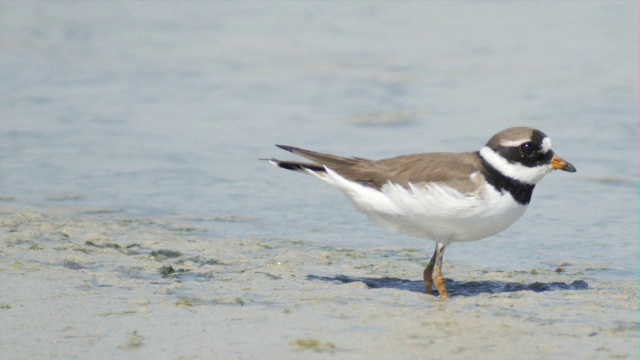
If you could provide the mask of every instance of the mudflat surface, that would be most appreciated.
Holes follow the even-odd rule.
[[[468,358],[634,358],[637,354],[637,281],[602,281],[597,275],[609,269],[598,264],[561,262],[519,271],[497,271],[475,264],[445,265],[451,297],[447,302],[423,293],[423,282],[415,277],[422,272],[427,251],[413,247],[354,249],[281,238],[250,238],[215,241],[199,236],[197,230],[174,219],[150,220],[51,210],[44,212],[3,212],[0,216],[3,242],[0,280],[5,290],[0,298],[0,310],[3,320],[2,347],[6,358],[132,357],[249,359],[263,357],[293,359],[303,356],[314,358],[417,358],[421,356]]]

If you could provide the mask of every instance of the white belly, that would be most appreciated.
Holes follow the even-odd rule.
[[[424,186],[410,185],[409,190],[394,184],[387,184],[382,187],[381,191],[352,182],[329,170],[328,176],[318,176],[337,187],[349,198],[356,208],[379,226],[401,233],[421,238],[449,242],[479,240],[498,233],[504,230],[522,216],[528,206],[518,204],[508,192],[500,193],[488,184],[472,196],[463,194],[452,188],[435,184]]]

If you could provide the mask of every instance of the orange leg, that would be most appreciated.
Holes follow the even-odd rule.
[[[436,248],[434,254],[429,263],[425,269],[424,274],[425,286],[427,294],[432,294],[432,286],[434,282],[440,295],[441,299],[448,299],[448,294],[443,276],[441,270],[444,251],[446,246],[442,243],[437,243]]]
[[[436,259],[437,249],[437,247],[432,257],[425,269],[423,275],[425,283],[425,287],[426,293],[431,295],[432,293],[433,278],[432,276]]]

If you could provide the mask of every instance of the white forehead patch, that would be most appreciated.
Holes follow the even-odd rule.
[[[547,153],[551,148],[551,140],[549,137],[545,137],[542,142],[542,153]]]

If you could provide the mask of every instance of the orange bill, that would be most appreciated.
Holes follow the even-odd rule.
[[[554,156],[551,163],[553,169],[556,170],[561,170],[569,172],[576,172],[576,168],[571,164],[567,162],[558,156],[554,154]]]

